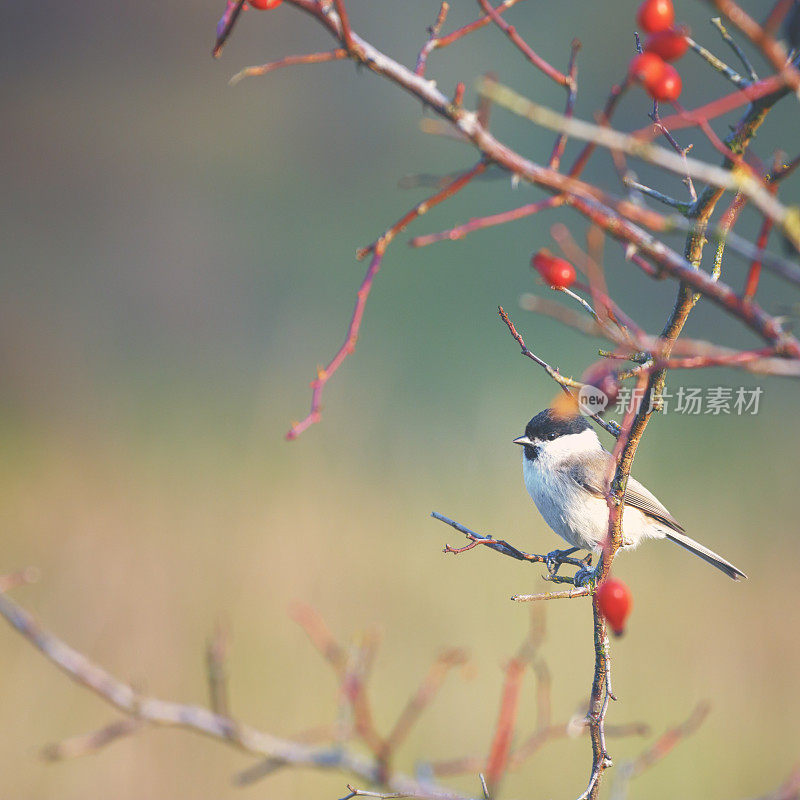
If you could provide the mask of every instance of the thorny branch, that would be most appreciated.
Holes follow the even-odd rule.
[[[640,228],[640,224],[658,231],[668,230],[671,224],[654,214],[644,214],[637,206],[617,201],[577,178],[596,144],[614,133],[605,127],[594,129],[570,117],[571,110],[556,124],[559,114],[548,118],[561,135],[588,135],[589,141],[568,176],[524,158],[494,138],[485,126],[485,120],[446,98],[436,86],[369,45],[354,33],[347,18],[344,3],[335,3],[336,11],[315,0],[289,0],[293,5],[317,19],[343,46],[349,57],[411,93],[452,125],[459,136],[470,142],[481,152],[483,163],[494,163],[520,178],[541,186],[563,201],[633,249],[632,261],[647,271],[653,263],[657,274],[671,276],[712,300],[775,346],[781,355],[800,356],[800,346],[775,319],[765,314],[753,301],[743,300],[720,281],[709,277]],[[696,178],[745,192],[795,242],[800,241],[800,215],[784,208],[750,176],[699,164]],[[320,418],[322,387],[354,345],[365,299],[381,261],[375,249],[375,260],[359,292],[359,302],[344,346],[313,384],[312,410],[304,421],[293,426],[288,437],[293,438]],[[763,119],[764,112],[792,86],[796,71],[788,67],[757,87],[752,85],[737,93],[758,112],[748,126],[748,138]],[[535,52],[498,15],[514,3],[505,3],[497,9],[481,0],[485,16],[448,36],[429,38],[430,52],[466,36],[491,21],[500,26],[531,61]],[[573,90],[573,83],[563,73],[544,67],[543,71],[556,82]],[[605,125],[623,90],[612,92],[601,119]],[[654,152],[646,142],[635,144],[635,139],[627,144],[640,152]],[[684,113],[689,120],[708,119],[710,112],[700,115],[697,111]],[[677,168],[683,174],[685,165],[683,157],[675,155]],[[658,158],[668,165],[670,154],[665,151]],[[672,129],[671,118],[662,123]],[[620,141],[614,140],[616,150]]]
[[[627,134],[611,129],[610,118],[629,81],[613,89],[596,125],[575,118],[576,45],[566,74],[554,69],[501,14],[511,3],[495,8],[490,0],[477,0],[484,17],[446,37],[439,36],[448,9],[443,5],[413,72],[360,39],[349,24],[343,0],[335,0],[336,14],[318,0],[289,0],[294,6],[315,18],[343,45],[350,58],[405,90],[451,126],[454,137],[471,143],[481,155],[481,164],[492,164],[551,193],[550,199],[473,220],[446,232],[413,238],[414,246],[462,237],[482,228],[518,219],[564,204],[585,217],[595,229],[613,236],[625,247],[626,258],[653,278],[669,277],[679,283],[675,306],[658,338],[625,324],[603,303],[603,317],[580,295],[570,293],[590,314],[590,320],[574,326],[610,339],[618,349],[604,355],[606,361],[588,369],[582,382],[566,377],[530,350],[503,308],[499,313],[524,355],[546,370],[574,405],[573,391],[588,383],[613,389],[626,379],[635,379],[644,396],[639,408],[628,411],[620,426],[595,415],[595,421],[618,437],[614,452],[617,467],[608,493],[609,535],[587,591],[607,577],[621,542],[624,490],[635,454],[653,410],[658,409],[667,369],[722,365],[758,369],[770,374],[796,375],[800,359],[800,343],[783,328],[782,320],[765,312],[754,302],[762,263],[795,285],[800,285],[800,271],[794,263],[779,260],[764,252],[771,227],[778,227],[796,251],[800,243],[800,210],[781,204],[774,187],[743,158],[755,133],[774,103],[800,86],[797,57],[792,64],[774,34],[778,19],[775,12],[763,28],[731,0],[713,0],[713,5],[760,49],[776,72],[760,82],[746,58],[719,21],[717,27],[742,60],[748,77],[742,78],[709,51],[692,42],[696,51],[733,81],[737,91],[691,112],[677,106],[677,113],[663,120],[653,108],[655,128]],[[478,84],[483,96],[559,134],[547,165],[528,159],[496,139],[488,130],[488,117],[464,109],[464,81],[459,83],[453,101],[423,77],[429,53],[466,36],[491,21],[536,69],[569,92],[563,115],[524,98],[487,76]],[[678,210],[689,228],[683,253],[679,255],[652,235],[683,229],[682,219],[665,217],[583,181],[580,174],[598,145],[609,149],[619,165],[623,153],[684,177],[690,190],[690,202],[678,202],[655,189],[629,182],[626,169],[618,170],[630,186]],[[595,666],[588,719],[593,758],[589,782],[581,798],[596,799],[605,769],[612,764],[605,744],[605,717],[611,697],[609,643],[603,619],[593,601]],[[703,296],[762,337],[767,346],[749,351],[732,351],[707,342],[678,356],[675,346],[691,310]],[[715,230],[710,218],[725,191],[731,191],[761,212],[764,221],[755,252],[732,234],[733,216]],[[669,132],[688,125],[698,126],[724,158],[720,168],[689,157]],[[471,542],[463,548],[446,547],[446,552],[463,552],[481,545],[521,560],[544,561],[548,558],[523,553],[502,539],[477,534],[447,518],[433,515],[464,533]],[[745,253],[752,263],[741,295],[720,279],[723,244]],[[712,129],[709,121],[741,105],[748,106],[740,121],[723,141]],[[587,142],[568,174],[558,171],[567,136]],[[700,269],[705,243],[715,235],[721,240],[712,273]],[[311,415],[290,432],[295,435],[319,417],[319,394],[326,371],[314,385]],[[601,270],[593,270],[589,288],[594,306],[605,294]],[[676,151],[672,153],[650,142],[655,134],[663,133]],[[356,318],[364,308],[357,307],[347,340],[357,332]],[[574,590],[535,598],[575,597]],[[369,251],[382,256],[383,237]],[[550,579],[575,583],[558,575],[554,565]],[[506,756],[502,736],[496,751]],[[634,362],[633,368],[624,368],[625,359]],[[705,184],[697,194],[694,181]]]
[[[566,378],[531,351],[503,309],[500,315],[525,355],[547,371],[567,395],[599,376],[617,386],[630,377],[643,389],[643,401],[618,424],[596,416],[596,421],[616,436],[616,469],[608,492],[609,522],[608,538],[588,584],[557,574],[562,564],[585,568],[587,563],[565,554],[542,556],[522,552],[504,540],[478,534],[441,515],[433,515],[465,534],[471,543],[447,552],[461,552],[483,546],[520,560],[547,564],[549,580],[575,585],[568,591],[515,597],[524,601],[592,596],[594,587],[608,576],[621,541],[624,491],[637,448],[663,391],[667,369],[727,365],[797,376],[800,342],[785,330],[781,319],[766,312],[755,301],[762,265],[800,286],[800,267],[764,251],[771,228],[777,228],[796,252],[800,243],[800,210],[779,201],[775,185],[743,159],[756,132],[775,102],[800,88],[797,55],[792,62],[775,36],[776,14],[762,27],[731,0],[711,0],[711,4],[761,51],[776,73],[760,80],[744,56],[745,79],[699,45],[694,48],[733,81],[737,91],[699,107],[658,119],[658,127],[628,134],[611,129],[610,119],[629,82],[614,87],[595,125],[575,118],[577,43],[565,74],[546,62],[503,16],[518,0],[507,0],[496,7],[488,0],[477,0],[483,15],[454,32],[442,36],[449,6],[443,2],[412,70],[381,52],[356,34],[344,0],[286,0],[318,22],[337,41],[334,50],[286,57],[239,73],[234,80],[287,66],[349,59],[393,83],[435,113],[458,139],[473,144],[479,161],[406,214],[358,256],[371,256],[343,345],[312,384],[311,412],[286,435],[292,439],[319,420],[323,387],[356,345],[367,299],[389,243],[413,221],[460,190],[491,165],[550,194],[545,200],[475,219],[443,233],[414,238],[415,246],[457,237],[564,205],[623,245],[627,259],[652,278],[669,278],[679,284],[674,306],[659,336],[652,338],[620,322],[620,317],[592,312],[582,327],[610,339],[619,348],[579,381]],[[173,726],[200,732],[267,760],[263,774],[285,765],[343,770],[387,791],[378,793],[349,787],[349,796],[412,797],[461,800],[462,796],[439,785],[398,774],[390,759],[452,663],[447,658],[434,668],[387,737],[377,733],[365,688],[374,647],[369,640],[349,656],[310,612],[298,612],[301,623],[340,677],[342,699],[352,713],[354,734],[371,753],[365,757],[339,743],[322,747],[281,739],[234,720],[226,710],[224,647],[209,650],[209,677],[214,710],[145,697],[39,626],[28,613],[0,593],[0,613],[62,671],[127,715],[98,731],[54,746],[49,754],[59,756],[89,752],[147,725]],[[488,113],[464,107],[465,81],[461,81],[450,98],[425,76],[429,56],[492,23],[535,68],[568,92],[565,112],[558,113],[526,99],[487,77],[479,85],[486,96],[558,135],[547,163],[526,158],[490,133]],[[617,155],[626,154],[705,185],[687,204],[670,203],[682,216],[665,216],[581,179],[583,169],[599,145]],[[593,601],[594,667],[591,696],[585,722],[592,744],[592,768],[582,799],[595,800],[611,760],[606,747],[606,714],[612,694],[609,643],[604,621]],[[517,717],[520,681],[526,672],[527,652],[510,661],[497,725],[481,782],[486,800],[516,758],[510,744]],[[677,342],[690,313],[703,296],[764,340],[766,347],[737,352],[711,343]],[[723,155],[722,166],[713,166],[651,144],[655,133],[697,125]],[[711,217],[726,190],[749,202],[763,218],[756,248],[733,235],[733,215],[716,228]],[[741,294],[721,280],[721,263],[711,273],[701,269],[705,244],[714,236],[752,262]],[[230,0],[218,27],[214,54],[218,55],[240,17],[244,0]],[[723,141],[711,129],[709,121],[744,104],[746,112]],[[690,733],[694,725],[686,723],[635,762],[649,766],[673,742]],[[559,170],[567,137],[587,143],[567,172]],[[688,229],[682,254],[670,248],[656,236]],[[589,278],[592,303],[605,296],[598,275]],[[0,583],[0,590],[27,582],[25,575]],[[670,199],[653,187],[646,194],[662,201]],[[542,737],[549,728],[542,725],[534,735]],[[632,360],[632,369],[616,363]]]

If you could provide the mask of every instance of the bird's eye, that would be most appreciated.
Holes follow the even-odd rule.
[[[551,441],[555,440],[556,436],[556,434],[551,432],[547,435],[547,439],[550,441]]]

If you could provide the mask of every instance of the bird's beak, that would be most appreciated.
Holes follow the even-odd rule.
[[[532,446],[534,445],[533,441],[528,438],[527,436],[523,435],[513,440],[513,443],[524,446]]]

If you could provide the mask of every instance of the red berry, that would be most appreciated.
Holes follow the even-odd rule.
[[[648,93],[654,100],[668,102],[673,102],[679,97],[682,89],[682,82],[678,71],[670,64],[665,64],[664,72],[654,80],[645,82],[644,86]]]
[[[640,6],[637,13],[637,20],[641,26],[646,32],[651,33],[665,30],[673,26],[675,19],[675,14],[672,0],[645,0]]]
[[[630,590],[623,581],[613,578],[608,578],[600,584],[596,592],[596,600],[599,611],[607,621],[616,635],[621,635],[624,631],[625,624],[632,606],[632,596]]]
[[[629,75],[630,79],[640,83],[644,83],[653,82],[658,80],[664,72],[666,65],[665,61],[658,54],[651,52],[643,52],[633,57],[630,62],[629,67]]]
[[[275,8],[281,4],[284,0],[248,0],[250,6],[255,9],[262,10],[270,10]]]
[[[552,287],[562,289],[567,288],[573,284],[576,278],[576,271],[572,264],[565,259],[554,256],[546,249],[542,249],[533,255],[531,262],[532,266],[539,272],[545,282]]]
[[[647,39],[644,46],[645,51],[656,54],[666,61],[673,61],[682,57],[688,49],[688,40],[687,42],[688,29],[684,27],[679,27],[657,32],[650,35]]]

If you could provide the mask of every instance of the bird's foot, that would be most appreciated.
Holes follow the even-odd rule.
[[[590,584],[596,583],[599,574],[597,566],[593,568],[587,565],[588,566],[581,567],[575,574],[573,578],[575,587],[581,587]]]
[[[574,547],[564,550],[554,550],[549,552],[545,557],[545,565],[550,575],[556,575],[563,563],[563,559],[578,551],[580,548]]]

